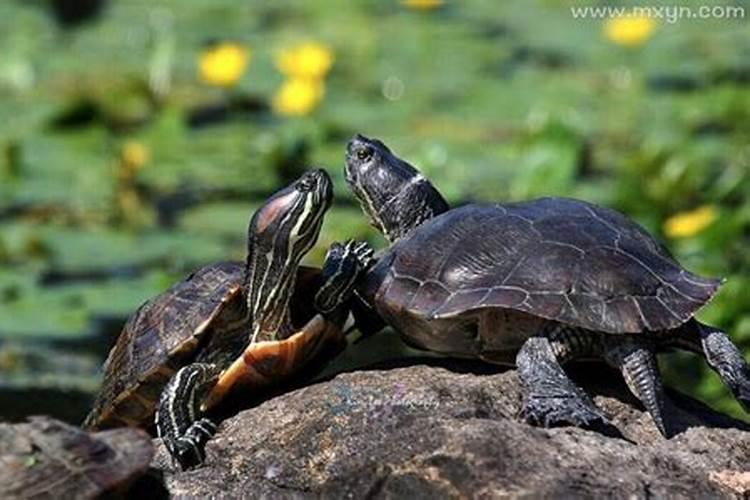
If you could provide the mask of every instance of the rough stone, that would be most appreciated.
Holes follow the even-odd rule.
[[[575,379],[591,394],[624,436],[618,439],[575,428],[539,429],[517,420],[523,394],[516,372],[488,373],[471,372],[467,365],[453,362],[447,367],[422,365],[347,373],[276,397],[225,420],[207,448],[207,461],[201,468],[180,472],[159,442],[153,466],[172,496],[376,498],[456,498],[557,497],[676,498],[741,497],[747,494],[747,473],[750,461],[750,425],[716,413],[700,403],[670,390],[670,417],[679,433],[667,441],[661,436],[648,416],[628,392],[618,375],[599,365],[572,372]]]

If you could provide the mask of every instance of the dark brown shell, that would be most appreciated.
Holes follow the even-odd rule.
[[[203,334],[209,331],[209,327],[226,305],[231,301],[241,299],[240,287],[243,274],[243,264],[238,262],[222,262],[203,267],[166,291],[143,304],[129,319],[105,362],[103,384],[84,426],[94,428],[102,428],[126,425],[150,425],[159,394],[172,375],[194,355]]]
[[[51,499],[70,498],[95,498],[106,492],[124,489],[126,485],[146,471],[153,455],[152,440],[146,433],[137,429],[121,429],[92,433],[85,432],[77,428],[47,417],[31,417],[27,423],[13,424],[0,424],[0,498],[6,499],[21,498],[47,498]]]
[[[546,198],[529,202],[503,205],[474,204],[452,210],[429,221],[393,246],[380,261],[394,279],[378,299],[390,304],[398,304],[415,314],[436,318],[444,318],[487,307],[511,308],[583,328],[614,333],[630,333],[673,328],[685,322],[715,294],[721,280],[703,278],[685,270],[640,226],[617,212],[576,200],[556,198]]]
[[[162,390],[174,373],[196,356],[196,350],[207,343],[202,341],[205,335],[210,335],[212,325],[216,324],[223,310],[244,299],[240,289],[244,271],[244,262],[222,262],[205,266],[159,295],[146,302],[130,317],[103,366],[103,383],[92,410],[83,424],[88,428],[106,428],[126,425],[148,427],[152,424],[155,408]],[[295,325],[302,325],[315,314],[312,298],[320,283],[320,269],[301,266],[298,270],[291,305],[291,315]]]

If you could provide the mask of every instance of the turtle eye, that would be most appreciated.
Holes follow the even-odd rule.
[[[371,152],[370,148],[362,148],[357,151],[357,156],[358,160],[363,161],[364,161],[368,160],[371,156]]]
[[[315,181],[311,177],[307,176],[302,178],[298,181],[298,190],[305,192],[312,191],[315,186]]]

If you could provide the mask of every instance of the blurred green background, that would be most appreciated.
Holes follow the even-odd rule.
[[[75,421],[98,385],[98,369],[128,313],[195,267],[214,260],[243,258],[246,223],[255,206],[310,165],[324,166],[334,178],[337,202],[308,261],[319,265],[330,242],[354,236],[384,246],[346,189],[342,173],[345,142],[355,131],[380,138],[418,167],[456,204],[476,200],[520,200],[545,195],[575,196],[627,212],[665,242],[687,268],[706,275],[727,277],[726,285],[699,317],[723,328],[750,354],[750,33],[748,19],[575,19],[570,8],[581,2],[464,0],[257,2],[226,0],[7,0],[0,3],[0,410],[5,418],[48,411]],[[662,363],[671,384],[737,416],[741,410],[702,361],[687,355],[669,355]],[[733,3],[750,12],[750,1]],[[713,3],[682,3],[695,8]]]

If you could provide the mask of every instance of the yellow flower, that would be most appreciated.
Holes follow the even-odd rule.
[[[693,236],[697,234],[713,223],[718,216],[718,212],[715,206],[706,205],[690,211],[678,213],[670,217],[664,222],[663,229],[665,234],[672,238],[685,238]]]
[[[401,0],[401,4],[406,7],[418,10],[431,10],[440,7],[444,4],[444,0]]]
[[[603,29],[605,36],[612,42],[619,45],[629,47],[635,47],[642,44],[651,37],[657,26],[657,22],[653,19],[649,17],[618,17],[609,19],[605,23]]]
[[[285,50],[281,51],[276,58],[276,64],[280,71],[290,78],[319,79],[323,78],[328,73],[334,62],[334,57],[332,52],[327,46],[314,42],[307,42]]]
[[[284,82],[272,99],[272,107],[276,113],[284,115],[299,116],[307,114],[315,108],[321,100],[324,93],[324,85],[322,81],[314,79],[293,78]]]
[[[126,177],[130,177],[136,172],[142,168],[149,159],[149,152],[146,146],[140,142],[132,140],[129,140],[123,144],[120,154],[120,175]]]
[[[251,54],[249,50],[241,45],[231,42],[222,42],[208,48],[201,53],[199,60],[199,74],[202,80],[211,85],[226,87],[232,86],[240,79],[246,68],[250,60]]]

